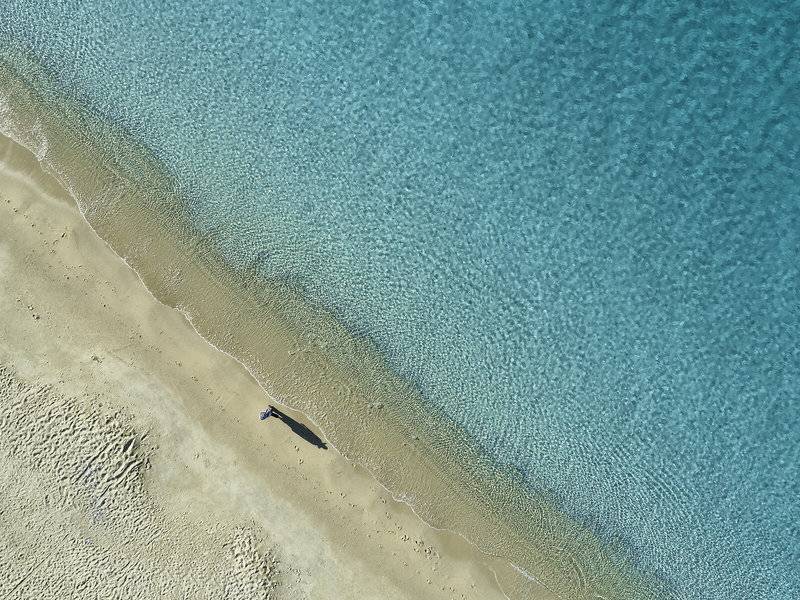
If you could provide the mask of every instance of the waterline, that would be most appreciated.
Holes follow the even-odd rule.
[[[46,90],[46,82],[39,81],[36,91],[6,64],[2,72],[2,125],[5,133],[35,151],[40,162],[69,189],[88,223],[137,274],[157,300],[182,312],[202,337],[243,364],[270,396],[308,415],[344,456],[368,469],[396,498],[402,498],[431,526],[458,532],[488,555],[503,558],[509,568],[495,568],[502,587],[519,599],[534,588],[545,587],[563,597],[646,597],[640,581],[619,558],[614,558],[594,537],[556,511],[548,498],[536,498],[467,443],[462,431],[423,402],[415,388],[392,372],[370,341],[354,337],[318,306],[311,305],[286,283],[260,280],[251,272],[232,269],[219,258],[214,239],[194,232],[173,184],[158,163],[119,132]]]

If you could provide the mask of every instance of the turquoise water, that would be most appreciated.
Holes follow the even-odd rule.
[[[611,544],[619,544],[638,567],[666,581],[680,598],[795,598],[800,596],[800,179],[800,3],[501,3],[373,2],[347,8],[319,1],[214,3],[165,1],[146,10],[137,2],[107,0],[42,2],[29,0],[0,8],[0,45],[29,53],[51,70],[65,90],[144,141],[173,173],[189,199],[196,224],[219,238],[230,261],[293,282],[356,331],[371,336],[397,370],[417,384],[428,401],[456,419],[494,461],[520,474],[532,489],[551,492],[563,508]]]

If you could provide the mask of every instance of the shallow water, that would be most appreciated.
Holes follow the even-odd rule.
[[[798,3],[703,8],[659,3],[521,6],[514,3],[447,5],[374,3],[356,8],[245,3],[225,7],[168,1],[148,13],[132,2],[97,0],[89,2],[24,2],[0,9],[2,45],[43,63],[67,92],[148,145],[182,187],[195,225],[214,239],[229,262],[292,285],[331,311],[353,332],[369,336],[396,371],[414,383],[431,406],[452,418],[493,461],[519,475],[532,490],[545,492],[610,545],[623,549],[637,566],[668,582],[678,597],[722,597],[789,598],[798,594],[800,425],[798,421],[800,249]]]

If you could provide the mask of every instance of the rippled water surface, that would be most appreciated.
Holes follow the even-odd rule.
[[[696,3],[430,2],[239,2],[230,4],[169,0],[148,6],[122,0],[24,1],[0,7],[0,45],[43,63],[68,92],[148,145],[181,184],[197,226],[219,240],[229,261],[294,284],[356,332],[372,338],[396,370],[416,384],[429,402],[451,416],[494,461],[520,474],[532,489],[550,492],[565,510],[686,598],[794,598],[800,596],[800,422],[800,168],[800,3]]]

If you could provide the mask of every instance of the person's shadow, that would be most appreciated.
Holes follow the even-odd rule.
[[[323,440],[305,425],[299,422],[272,406],[270,406],[271,410],[271,415],[282,421],[297,435],[309,443],[321,449],[326,450],[327,446]]]

